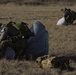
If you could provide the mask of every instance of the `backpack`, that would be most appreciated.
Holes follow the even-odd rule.
[[[10,21],[7,25],[8,30],[8,34],[10,37],[14,37],[21,38],[19,37],[23,38],[28,39],[32,36],[34,36],[34,33],[30,31],[29,27],[27,25],[29,24],[22,22],[19,24],[16,23],[11,21],[11,23]]]

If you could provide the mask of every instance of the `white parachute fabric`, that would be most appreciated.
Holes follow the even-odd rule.
[[[60,18],[62,19],[59,19],[56,25],[67,25],[68,23],[66,21],[64,17]]]
[[[27,49],[26,48],[26,52],[27,54],[31,54],[35,57],[36,57],[44,55],[47,55],[48,53],[48,34],[47,30],[46,30],[44,25],[38,21],[34,21],[36,22],[30,27],[30,30],[34,32],[35,34],[35,36],[29,39],[29,43],[28,41],[29,45]]]

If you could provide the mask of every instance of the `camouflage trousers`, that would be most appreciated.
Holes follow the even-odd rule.
[[[10,47],[14,50],[15,50],[16,56],[14,57],[18,57],[19,56],[22,51],[23,53],[23,49],[27,48],[26,47],[26,43],[27,45],[26,39],[20,39],[17,41],[12,43],[11,41],[7,40],[2,41],[0,45],[0,58],[4,57],[4,54],[7,48]]]
[[[4,55],[4,53],[7,47],[8,47],[12,44],[11,43],[9,40],[5,40],[1,42],[0,45],[0,57],[1,59]]]

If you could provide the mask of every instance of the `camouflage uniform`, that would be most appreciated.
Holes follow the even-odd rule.
[[[69,62],[69,58],[65,56],[57,56],[59,57],[55,56],[43,55],[45,56],[38,57],[36,60],[36,61],[39,65],[41,67],[45,69],[50,68],[59,68],[61,70],[71,70],[70,63]]]
[[[24,50],[27,46],[27,39],[28,39],[32,36],[34,35],[29,29],[26,23],[22,22],[19,24],[19,29],[15,27],[16,25],[16,23],[14,22],[9,22],[6,27],[7,29],[7,30],[4,35],[5,37],[3,38],[5,39],[1,40],[0,53],[3,58],[4,54],[4,53],[7,47],[10,47],[14,49],[16,54],[16,58],[17,57],[19,56],[22,51],[23,53],[23,48]],[[5,35],[6,35],[7,36],[5,36]]]
[[[76,13],[70,9],[65,8],[64,11],[62,8],[62,10],[64,13],[63,17],[64,16],[66,21],[70,24],[72,24],[76,18]]]
[[[72,15],[71,10],[67,9],[68,10],[64,11],[64,15],[65,19],[67,22],[72,24],[73,23],[73,19],[71,15]]]

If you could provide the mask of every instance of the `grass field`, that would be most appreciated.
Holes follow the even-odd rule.
[[[57,21],[61,18],[63,14],[62,13],[60,10],[63,8],[68,7],[66,8],[70,8],[75,11],[76,11],[76,7],[75,5],[73,6],[67,6],[63,5],[63,6],[54,5],[46,6],[47,5],[41,6],[42,5],[38,6],[22,5],[22,6],[10,4],[6,4],[8,5],[0,5],[0,21],[1,23],[6,24],[10,21],[14,21],[18,22],[23,21],[29,24],[29,26],[33,24],[35,20],[38,20],[44,24],[49,33],[49,54],[51,55],[55,55],[59,56],[63,55],[70,56],[76,56],[76,20],[73,25],[65,26],[58,26],[56,25]],[[36,63],[32,61],[19,61],[15,60],[14,62],[14,60],[10,61],[3,59],[1,60],[0,61],[0,75],[76,75],[76,70],[75,70],[72,72],[62,71],[62,73],[59,69],[55,69],[53,68],[47,69],[45,70],[38,67],[37,63]],[[70,65],[75,68],[76,68],[76,63],[73,61],[72,60]]]

